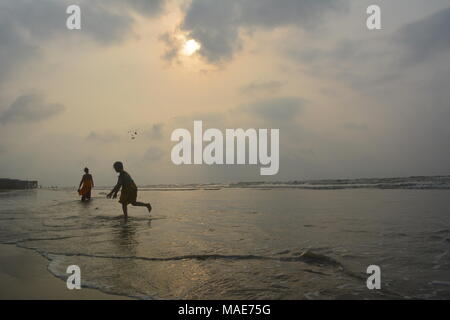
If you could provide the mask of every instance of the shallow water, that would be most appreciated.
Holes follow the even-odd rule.
[[[142,298],[155,299],[398,299],[410,298],[450,299],[450,214],[449,190],[388,190],[366,189],[331,190],[226,188],[217,190],[193,190],[139,191],[138,199],[152,202],[154,210],[150,218],[145,208],[130,208],[128,221],[123,220],[119,203],[104,197],[104,190],[94,190],[92,202],[81,204],[73,190],[46,190],[0,192],[0,243],[12,243],[36,250],[49,259],[49,270],[58,277],[65,278],[67,265],[78,264],[82,271],[82,285],[99,289],[105,292]],[[368,290],[366,286],[366,268],[373,264],[382,267],[382,290]]]

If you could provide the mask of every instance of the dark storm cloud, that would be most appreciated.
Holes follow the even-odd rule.
[[[293,121],[295,117],[299,115],[303,109],[305,104],[305,101],[301,99],[293,97],[283,97],[281,98],[276,98],[263,100],[252,103],[241,107],[241,110],[254,116],[261,118],[266,121],[274,122],[278,124],[283,122],[285,123]]]
[[[338,12],[347,8],[347,0],[279,0],[229,0],[225,1],[193,0],[187,10],[181,28],[188,32],[189,36],[199,41],[203,45],[199,53],[212,63],[230,59],[233,55],[242,45],[239,35],[240,28],[244,27],[251,28],[255,27],[272,29],[277,27],[291,25],[307,30],[312,30],[322,23],[324,17],[331,12]]]
[[[393,38],[392,41],[401,45],[407,50],[405,54],[408,62],[415,63],[419,63],[432,57],[436,54],[450,50],[450,8],[447,8],[418,21],[406,25],[401,28]]]
[[[43,98],[39,95],[36,94],[20,95],[7,109],[0,114],[0,124],[7,125],[5,124],[24,123],[32,123],[42,121],[52,117],[64,111],[64,107],[60,104],[51,104],[45,103]]]

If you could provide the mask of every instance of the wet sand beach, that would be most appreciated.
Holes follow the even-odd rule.
[[[14,245],[2,245],[0,247],[0,281],[1,285],[0,292],[0,300],[33,300],[37,299],[54,300],[66,299],[89,300],[106,300],[128,299],[130,298],[115,295],[105,294],[98,290],[83,288],[79,290],[68,290],[64,281],[55,277],[47,271],[48,260],[32,250],[28,249],[20,248]]]

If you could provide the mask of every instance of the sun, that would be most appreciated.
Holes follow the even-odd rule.
[[[201,44],[195,40],[193,39],[191,39],[186,41],[182,49],[182,53],[187,56],[191,56],[201,48]]]

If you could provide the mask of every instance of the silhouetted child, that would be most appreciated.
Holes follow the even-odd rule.
[[[150,203],[144,203],[136,201],[137,197],[137,187],[131,177],[128,173],[124,171],[122,162],[117,161],[113,165],[114,170],[119,173],[118,181],[116,185],[113,189],[107,196],[107,198],[116,198],[119,190],[121,189],[121,193],[119,201],[122,205],[123,213],[126,219],[127,217],[127,205],[130,204],[134,206],[140,206],[147,207],[149,213],[152,209]]]
[[[91,198],[91,190],[94,186],[94,184],[93,179],[91,174],[89,174],[89,169],[85,167],[84,171],[85,173],[82,178],[79,185],[78,191],[79,195],[81,195],[82,196],[81,201],[90,200]]]

